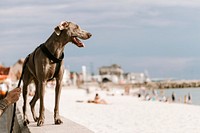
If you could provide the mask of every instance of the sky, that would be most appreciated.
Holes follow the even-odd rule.
[[[84,0],[80,1],[68,0],[50,0],[46,1],[36,0],[2,0],[0,6],[0,63],[10,66],[17,62],[17,59],[24,58],[30,53],[39,45],[47,40],[59,23],[64,20],[73,22],[77,24],[83,29],[90,32],[93,36],[88,40],[84,40],[86,48],[77,48],[74,44],[70,43],[65,46],[65,67],[73,71],[81,72],[81,66],[85,64],[88,72],[98,73],[98,69],[102,66],[108,66],[114,64],[120,65],[125,72],[146,72],[152,78],[167,78],[190,79],[200,79],[200,10],[200,0]]]

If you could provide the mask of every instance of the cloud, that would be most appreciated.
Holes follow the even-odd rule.
[[[188,66],[190,61],[191,62],[197,59],[186,57],[138,57],[136,58],[132,58],[133,60],[137,60],[138,63],[136,64],[132,64],[136,67],[142,67],[146,66],[147,67],[159,67],[167,69],[183,69]]]
[[[72,1],[66,2],[62,0],[58,2],[52,1],[46,2],[36,1],[30,1],[28,2],[22,0],[13,4],[11,1],[5,2],[1,9],[0,7],[1,24],[10,23],[12,24],[13,22],[17,23],[30,25],[33,24],[37,25],[41,24],[46,25],[44,24],[51,25],[57,23],[64,19],[68,19],[76,22],[83,23],[90,26],[94,28],[97,27],[120,27],[127,27],[127,28],[140,25],[144,25],[165,26],[174,24],[175,20],[166,19],[162,18],[158,18],[163,15],[162,9],[156,9],[162,7],[166,8],[171,7],[176,7],[176,8],[184,6],[185,7],[191,7],[192,5],[196,6],[200,5],[200,3],[196,1],[189,2],[186,0],[164,1],[165,0],[130,0],[124,1],[120,0],[114,1],[97,0],[93,1],[92,0],[82,1]],[[133,25],[130,26],[131,22]],[[86,2],[88,4],[83,4]]]
[[[167,0],[169,1],[163,0],[150,0],[152,1],[146,0],[129,0],[133,3],[136,3],[142,5],[152,5],[156,6],[171,7],[173,6],[178,7],[191,7],[189,8],[199,7],[200,5],[200,1],[198,0],[188,0],[190,1],[186,0]]]
[[[157,19],[141,19],[140,23],[141,21],[141,24],[145,25],[149,26],[148,25],[156,27],[160,27],[173,26],[175,23],[176,25],[176,22],[171,20],[164,19],[160,19],[156,18]]]
[[[25,57],[28,53],[33,51],[38,45],[46,40],[52,32],[54,27],[62,20],[67,20],[75,22],[81,26],[84,29],[91,31],[93,34],[92,38],[86,43],[90,44],[83,50],[78,49],[66,48],[66,64],[71,65],[75,68],[79,69],[79,65],[86,64],[94,63],[96,67],[106,64],[106,65],[110,65],[110,63],[119,63],[128,71],[140,70],[141,71],[146,68],[150,69],[152,71],[160,73],[164,70],[168,73],[170,70],[177,71],[181,71],[190,67],[193,68],[199,65],[194,61],[200,56],[198,50],[199,34],[198,30],[200,19],[197,17],[199,12],[200,2],[199,0],[127,0],[89,0],[81,1],[67,0],[69,1],[61,0],[56,1],[52,0],[47,1],[31,0],[18,0],[14,1],[8,0],[2,0],[0,7],[0,26],[1,30],[0,35],[0,59],[11,66],[18,58]],[[9,57],[6,57],[7,53],[9,53]],[[193,52],[188,52],[189,50]]]

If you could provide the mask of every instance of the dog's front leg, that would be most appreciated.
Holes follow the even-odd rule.
[[[39,91],[40,101],[40,105],[39,114],[39,118],[37,124],[37,126],[40,126],[44,124],[44,118],[45,120],[44,111],[45,111],[44,104],[44,98],[45,88],[46,82],[44,81],[40,82],[39,83],[39,88],[37,89],[39,89],[38,93]]]
[[[61,83],[62,79],[56,79],[56,83],[55,96],[55,103],[54,114],[54,118],[55,124],[62,124],[63,123],[61,119],[60,120],[59,109],[59,105],[61,90]]]

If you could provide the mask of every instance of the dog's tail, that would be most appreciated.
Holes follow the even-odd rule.
[[[29,55],[30,56],[29,54],[25,59],[22,69],[22,71],[18,84],[17,88],[18,87],[20,87],[21,81],[23,77],[25,68],[26,68],[26,65],[29,59]]]
[[[25,68],[26,68],[26,65],[29,60],[30,54],[25,58],[25,60],[23,66],[21,75],[18,85],[18,87],[20,87],[21,81],[23,77]]]

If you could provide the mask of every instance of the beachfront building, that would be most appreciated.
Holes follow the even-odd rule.
[[[114,75],[119,76],[123,74],[123,70],[122,69],[119,65],[115,64],[114,64],[110,66],[103,66],[99,68],[99,74],[102,75]]]
[[[150,81],[149,80],[148,76],[145,75],[145,73],[128,73],[124,74],[124,76],[126,80],[127,83],[133,83],[131,84],[138,83],[142,83]]]
[[[121,67],[122,66],[116,65],[118,64],[114,64],[110,66],[103,66],[99,68],[99,74],[102,78],[102,82],[105,82],[110,81],[114,83],[120,83],[120,82],[123,77],[124,76],[122,76],[124,72]]]

